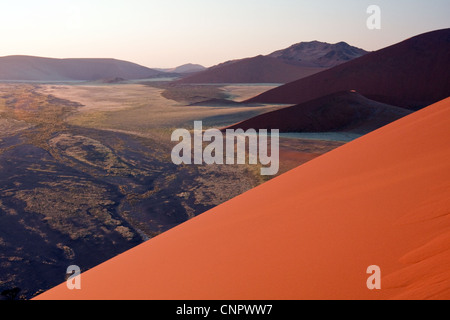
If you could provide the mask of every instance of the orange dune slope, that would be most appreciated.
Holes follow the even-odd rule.
[[[440,102],[391,124],[303,165],[185,223],[81,275],[81,290],[69,291],[65,283],[39,296],[38,299],[230,299],[234,300],[251,299],[450,299],[450,98]],[[372,265],[381,267],[381,290],[368,290],[367,285],[367,268]]]

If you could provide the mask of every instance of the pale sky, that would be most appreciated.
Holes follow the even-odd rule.
[[[333,43],[344,41],[367,50],[376,50],[424,32],[450,27],[450,0],[222,0],[0,0],[0,56],[15,55],[28,55],[58,58],[113,58],[131,61],[149,67],[173,67],[187,63],[198,63],[208,67],[228,60],[266,54],[302,41],[316,40]],[[382,30],[369,30],[366,25],[369,15],[366,11],[369,5],[378,5],[381,9]]]

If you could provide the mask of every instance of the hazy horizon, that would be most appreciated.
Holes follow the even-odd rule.
[[[446,13],[450,12],[450,1],[444,0],[386,1],[346,0],[338,2],[331,0],[316,1],[286,0],[230,0],[225,2],[201,0],[146,1],[134,0],[100,0],[94,1],[46,0],[42,1],[18,0],[5,3],[0,12],[0,32],[3,42],[0,56],[24,55],[54,58],[111,58],[133,62],[151,68],[170,68],[189,63],[200,64],[208,67],[229,60],[265,54],[288,47],[295,43],[314,40],[331,43],[343,41],[368,51],[374,51],[422,33],[449,27]],[[370,30],[365,26],[369,15],[366,10],[372,3],[381,7],[382,30]]]

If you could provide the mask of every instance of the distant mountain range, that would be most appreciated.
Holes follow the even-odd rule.
[[[57,59],[27,56],[9,56],[5,57],[0,57],[0,80],[29,81],[90,81],[106,79],[142,79],[166,76],[166,73],[152,69],[130,62],[113,59]]]
[[[259,55],[255,57],[237,60],[229,61],[210,68],[204,71],[178,81],[182,83],[285,83],[306,77],[360,57],[368,53],[367,51],[351,46],[343,41],[336,44],[332,44],[316,41],[311,42],[302,42],[285,49],[274,52],[266,56]]]
[[[295,65],[306,67],[330,68],[360,57],[368,53],[367,51],[350,45],[344,42],[340,42],[335,44],[332,44],[316,41],[310,42],[302,42],[285,49],[277,51],[269,55],[269,57],[276,58]]]
[[[163,69],[159,68],[155,68],[155,70],[163,72],[173,73],[180,74],[190,74],[203,71],[207,69],[207,68],[201,65],[197,64],[193,64],[189,63],[190,64],[185,64],[177,67],[175,68],[167,68]]]
[[[309,76],[319,72],[367,54],[364,50],[351,46],[344,42],[333,44],[315,41],[311,42],[303,42],[282,50],[276,51],[269,55],[230,61],[209,68],[196,64],[187,64],[174,68],[163,69],[159,68],[149,68],[130,62],[113,59],[58,59],[28,56],[14,56],[0,57],[0,80],[7,81],[106,81],[113,79],[122,79],[126,80],[176,76],[181,77],[180,83],[285,83]]]
[[[299,104],[342,91],[354,90],[369,99],[388,104],[415,110],[419,109],[446,98],[450,95],[450,29],[444,29],[423,34],[348,62],[314,75],[284,85],[264,93],[247,101],[249,103],[270,103]]]

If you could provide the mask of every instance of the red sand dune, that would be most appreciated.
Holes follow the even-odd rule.
[[[448,70],[450,66],[450,29],[444,29],[420,35],[384,49],[372,53],[325,71],[271,90],[247,101],[249,102],[298,104],[337,92],[349,90],[355,90],[370,99],[397,106],[413,109],[417,109],[444,99],[450,95],[450,74]]]
[[[282,132],[333,132],[342,131],[365,134],[377,129],[387,124],[397,120],[411,113],[411,111],[381,103],[368,99],[356,92],[347,91],[330,95],[298,105],[281,109],[263,114],[229,127],[233,129],[278,129]]]
[[[263,56],[256,56],[258,57],[249,58],[222,64],[178,81],[178,83],[285,83],[309,76],[324,70],[325,68],[297,66],[285,62],[279,59]]]
[[[38,299],[386,299],[450,299],[450,98],[399,120],[301,166],[191,220],[87,272],[82,275],[82,290],[70,291],[63,284],[41,295]],[[366,269],[372,265],[380,265],[382,276],[382,290],[368,291]]]

